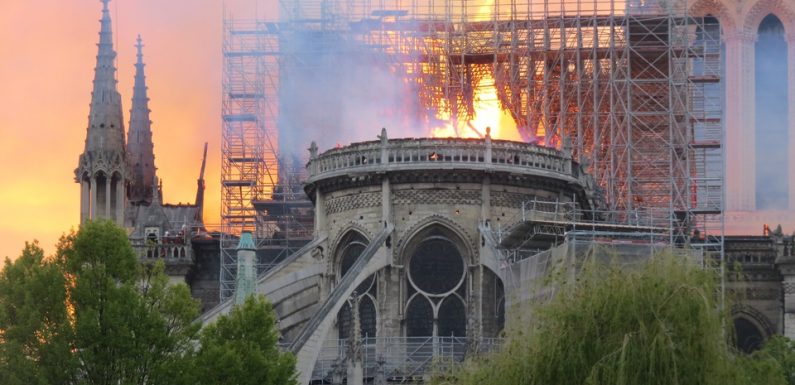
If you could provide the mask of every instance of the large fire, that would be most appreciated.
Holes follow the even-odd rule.
[[[464,121],[452,119],[450,112],[441,112],[435,117],[445,123],[441,126],[432,128],[430,135],[436,137],[484,138],[488,129],[492,138],[509,140],[522,141],[522,136],[517,128],[516,123],[508,112],[501,107],[497,94],[495,80],[492,75],[486,74],[478,82],[474,89],[473,101],[474,113],[472,119]],[[470,15],[470,20],[477,21],[484,21],[491,20],[497,8],[494,0],[481,0],[474,15]]]
[[[501,108],[497,95],[494,80],[491,76],[484,76],[478,83],[474,93],[473,102],[475,111],[472,119],[465,121],[454,121],[451,117],[449,112],[439,112],[435,118],[446,123],[442,125],[431,129],[430,136],[437,138],[457,137],[462,138],[484,138],[488,127],[492,138],[519,141],[523,140],[514,120],[507,111]]]

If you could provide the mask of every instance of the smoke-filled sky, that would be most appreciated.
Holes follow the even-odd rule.
[[[102,5],[99,0],[1,0],[0,5],[0,152],[0,257],[17,257],[26,242],[37,238],[48,253],[52,253],[59,236],[79,223],[79,185],[73,180],[78,158],[84,145]],[[140,33],[143,39],[156,161],[159,176],[164,180],[164,199],[170,203],[194,201],[203,143],[209,141],[205,219],[210,224],[219,222],[220,137],[222,9],[222,0],[112,0],[110,4],[118,62],[118,77],[127,127],[133,83],[136,35]],[[253,16],[255,11],[261,17],[275,8],[276,0],[225,0],[226,8],[237,17]]]

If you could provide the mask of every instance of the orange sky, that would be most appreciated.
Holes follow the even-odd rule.
[[[59,236],[79,223],[79,185],[73,180],[79,154],[83,151],[102,5],[99,0],[1,0],[0,5],[0,177],[0,257],[17,257],[26,242],[37,238],[48,253],[52,252]],[[159,176],[164,180],[164,200],[169,203],[193,202],[203,143],[209,141],[205,219],[208,224],[219,223],[220,136],[222,8],[221,0],[112,0],[110,4],[118,62],[119,91],[122,95],[126,127],[129,122],[135,55],[135,36],[140,33],[143,39],[156,161]],[[226,7],[237,17],[253,16],[256,0],[226,0]],[[260,0],[259,16],[277,0]]]

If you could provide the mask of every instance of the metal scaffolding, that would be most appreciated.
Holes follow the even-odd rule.
[[[404,127],[390,127],[390,131],[416,135],[417,126],[426,132],[444,120],[483,136],[484,128],[456,124],[476,118],[479,98],[492,91],[502,109],[509,114],[523,139],[561,148],[569,145],[576,159],[586,165],[603,191],[608,211],[628,213],[648,209],[667,211],[659,225],[670,229],[670,244],[686,243],[708,250],[722,251],[723,222],[722,67],[719,26],[714,18],[688,15],[686,1],[560,0],[433,0],[403,1],[281,0],[279,20],[258,21],[245,28],[228,22],[225,29],[223,220],[238,229],[254,226],[251,199],[266,199],[278,180],[275,173],[277,149],[295,165],[311,140],[318,140],[323,148],[351,141],[343,114],[346,100],[356,100],[344,82],[365,77],[372,68],[382,68],[387,77],[397,79],[383,95],[396,92],[401,97],[366,113]],[[253,115],[254,121],[238,120]]]

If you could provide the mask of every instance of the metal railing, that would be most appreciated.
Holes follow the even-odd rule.
[[[433,370],[449,370],[469,356],[498,351],[504,340],[496,338],[482,338],[477,341],[463,337],[364,337],[362,341],[362,366],[364,378],[381,378],[393,382],[404,382],[417,380]],[[349,348],[347,339],[335,339],[326,341],[318,356],[312,375],[312,381],[330,381],[337,370],[344,377],[346,372]]]

